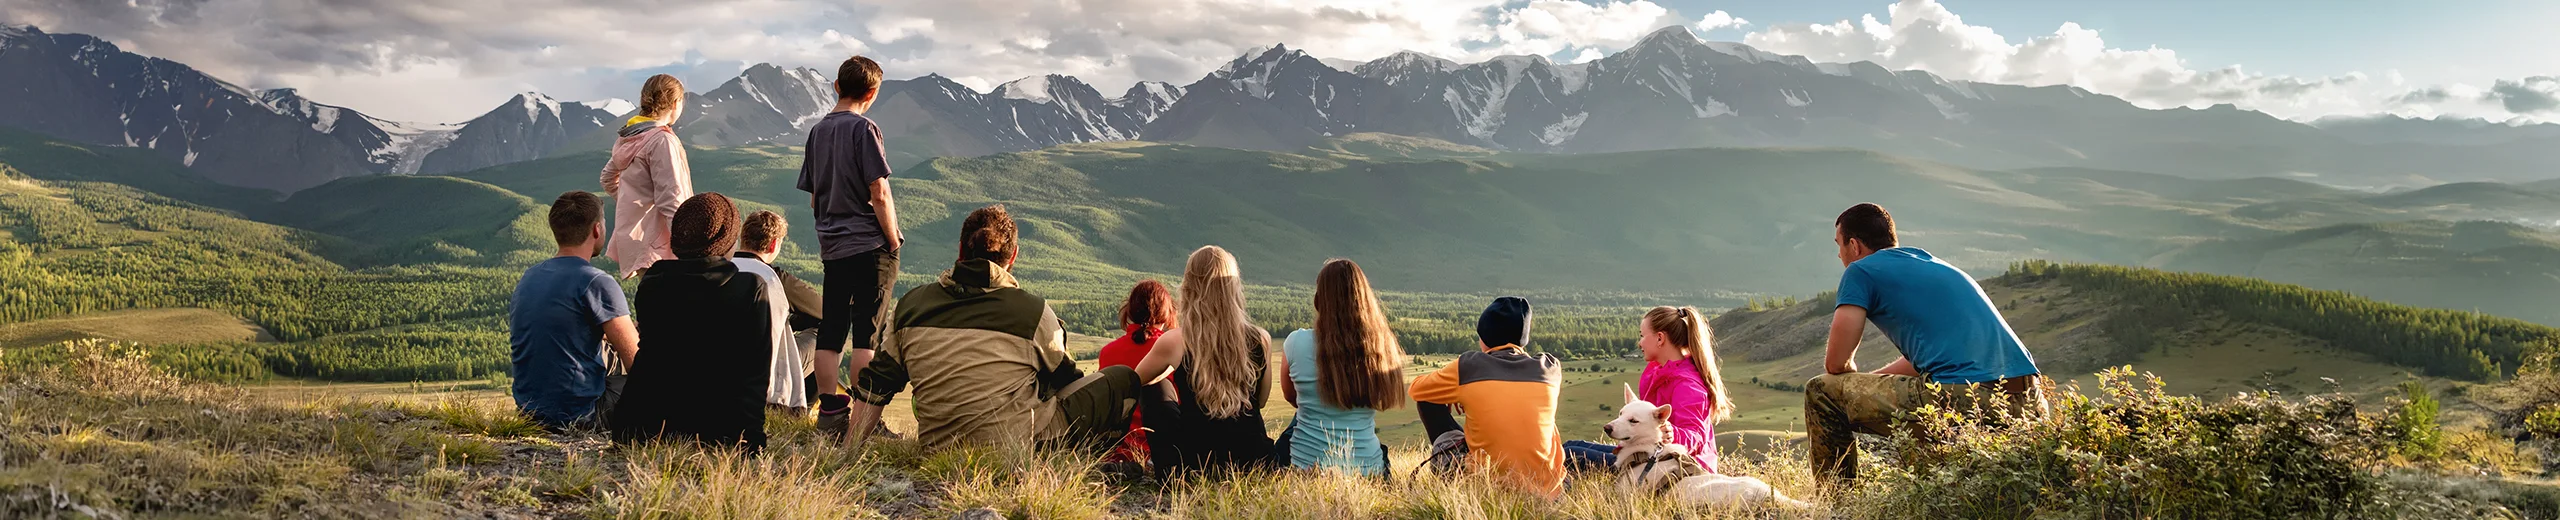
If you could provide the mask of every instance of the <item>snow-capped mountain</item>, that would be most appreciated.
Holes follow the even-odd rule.
[[[1334,68],[1303,52],[1276,45],[1240,56],[1183,89],[1182,97],[1143,129],[1142,139],[1255,149],[1290,149],[1329,137],[1359,132],[1402,132],[1413,127],[1401,124],[1393,90],[1383,83]]]
[[[0,124],[84,142],[158,149],[217,182],[289,192],[350,175],[459,172],[569,152],[607,149],[622,118],[637,108],[625,99],[567,103],[536,92],[521,93],[469,121],[447,124],[393,122],[306,98],[291,87],[250,91],[174,62],[132,54],[90,36],[48,34],[31,27],[0,26],[0,94]],[[1140,83],[1112,99],[1073,77],[1054,75],[1025,78],[983,94],[934,75],[912,80],[885,82],[873,116],[899,138],[923,137],[926,155],[978,154],[1026,150],[1066,143],[1134,139],[1145,125],[1176,104],[1186,90],[1161,82]],[[688,95],[687,110],[677,127],[689,146],[800,144],[809,128],[836,104],[829,78],[818,70],[758,64],[710,90]]]
[[[46,33],[32,27],[0,26],[0,124],[81,142],[149,148],[161,152],[213,180],[228,184],[291,191],[347,175],[388,172],[395,162],[387,151],[397,140],[370,119],[336,107],[308,102],[288,91],[256,92],[216,79],[180,63],[124,52],[113,44],[87,35]]]
[[[1506,150],[1560,153],[1611,152],[1713,146],[1852,147],[1980,167],[2078,166],[2168,172],[2194,176],[2327,175],[2415,178],[2499,178],[2560,168],[2560,150],[2558,137],[2542,137],[2531,127],[2461,142],[2397,137],[2377,147],[2309,125],[2230,107],[2151,109],[2072,86],[2033,87],[1948,80],[1924,71],[1892,71],[1870,62],[1839,64],[1771,53],[1738,43],[1702,41],[1683,27],[1659,29],[1621,52],[1581,64],[1558,64],[1537,56],[1506,56],[1467,65],[1416,53],[1400,53],[1350,67],[1278,46],[1251,51],[1191,84],[1183,98],[1142,132],[1141,139],[1291,151],[1349,132],[1386,132]],[[2498,146],[2449,147],[2487,141]]]
[[[929,155],[969,155],[1028,150],[1068,143],[1136,139],[1145,125],[1185,96],[1185,89],[1158,82],[1138,83],[1118,98],[1105,98],[1097,89],[1075,78],[1061,75],[1034,76],[1002,84],[989,92],[981,93],[934,73],[916,79],[886,81],[868,116],[891,138],[927,148]]]
[[[786,69],[769,64],[758,64],[747,69],[738,76],[706,92],[690,95],[686,112],[677,123],[678,131],[688,145],[724,146],[775,142],[800,145],[802,133],[835,104],[835,97],[828,78],[821,72],[809,68]]]
[[[2073,86],[2032,87],[1948,80],[1927,72],[1889,70],[1873,63],[1817,63],[1732,42],[1705,42],[1683,27],[1656,31],[1623,51],[1584,63],[1560,64],[1538,56],[1505,56],[1468,64],[1407,51],[1366,62],[1320,59],[1279,44],[1247,52],[1188,85],[1141,82],[1112,97],[1074,77],[1053,74],[1023,78],[980,92],[937,74],[884,82],[869,115],[901,160],[1021,151],[1068,143],[1137,139],[1251,149],[1296,150],[1351,133],[1382,132],[1513,151],[1574,153],[1724,146],[1851,147],[1979,167],[2081,166],[2221,177],[2277,175],[2456,180],[2520,177],[2560,169],[2560,126],[2377,117],[2298,123],[2231,107],[2149,109]],[[349,175],[455,172],[571,152],[606,150],[632,103],[623,99],[565,103],[538,93],[520,94],[471,121],[451,124],[396,123],[306,98],[291,88],[247,90],[174,62],[127,53],[98,38],[0,25],[0,124],[77,141],[155,149],[217,182],[290,192]],[[691,94],[677,128],[689,146],[798,144],[836,102],[828,76],[818,70],[759,64],[706,92]]]
[[[561,102],[540,93],[528,92],[517,95],[501,106],[443,133],[444,142],[411,150],[421,157],[418,168],[395,173],[449,173],[541,158],[589,133],[619,126],[618,114],[577,102]]]

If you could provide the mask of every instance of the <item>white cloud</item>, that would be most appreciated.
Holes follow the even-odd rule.
[[[1844,21],[1828,24],[1779,24],[1745,36],[1744,42],[1773,52],[1805,55],[1819,61],[1873,61],[1889,68],[1926,70],[1953,79],[2029,85],[2071,85],[2122,97],[2137,104],[2156,108],[2231,103],[2289,118],[2373,110],[2378,98],[2358,72],[2323,78],[2303,78],[2250,72],[2237,65],[2211,69],[2193,69],[2170,48],[2125,49],[2109,47],[2097,31],[2066,21],[2051,34],[2031,37],[2015,43],[1991,28],[1969,24],[1936,0],[1903,0],[1887,7],[1887,22],[1868,15],[1856,22]]]
[[[138,52],[174,59],[250,87],[300,87],[311,98],[394,119],[453,122],[475,116],[517,92],[536,89],[567,100],[634,96],[639,79],[658,72],[678,74],[696,91],[709,90],[749,64],[764,62],[829,70],[845,56],[860,53],[878,59],[895,79],[937,72],[981,91],[1014,78],[1051,73],[1074,74],[1112,96],[1139,79],[1187,83],[1247,49],[1279,42],[1327,58],[1370,59],[1406,49],[1469,62],[1506,54],[1530,54],[1583,63],[1623,48],[1657,28],[1682,25],[1703,34],[1756,26],[1722,9],[1688,17],[1652,0],[1127,0],[944,0],[847,3],[840,0],[744,0],[720,3],[679,0],[127,0],[119,2],[0,0],[0,14],[50,31],[95,33]],[[2035,85],[2070,84],[2157,108],[2229,103],[2294,118],[2385,111],[2414,115],[2547,111],[2536,96],[2553,94],[2529,77],[2483,88],[2410,81],[2395,70],[2370,79],[2356,72],[2313,78],[2265,74],[2237,67],[2195,68],[2169,48],[2111,48],[2096,30],[2065,22],[2049,34],[2014,39],[1966,21],[1935,0],[1901,0],[1877,15],[1823,24],[1793,23],[1759,26],[1741,39],[1766,50],[1829,62],[1873,61],[1890,68],[1928,70],[1950,78]]]
[[[9,22],[35,24],[48,31],[94,33],[138,52],[188,63],[225,79],[256,87],[298,86],[311,98],[395,119],[454,121],[476,116],[516,92],[536,89],[568,99],[626,96],[647,73],[675,72],[697,91],[708,90],[746,65],[762,62],[829,69],[844,57],[858,52],[880,60],[892,78],[939,73],[981,90],[1018,77],[1055,72],[1079,76],[1111,96],[1140,79],[1187,83],[1249,48],[1280,43],[1324,57],[1366,59],[1408,49],[1466,61],[1513,53],[1582,58],[1623,48],[1653,29],[1688,20],[1652,0],[1086,0],[1073,1],[947,0],[846,3],[839,0],[746,0],[722,3],[675,0],[130,0],[119,2],[0,0]],[[1699,21],[1708,28],[1742,23],[1720,12]]]
[[[1722,10],[1718,10],[1705,15],[1692,25],[1701,33],[1723,28],[1739,28],[1749,25],[1748,20],[1733,16]]]

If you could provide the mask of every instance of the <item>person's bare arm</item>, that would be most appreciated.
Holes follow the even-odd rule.
[[[1171,374],[1174,368],[1183,358],[1187,351],[1187,345],[1180,329],[1175,329],[1158,338],[1148,354],[1133,369],[1144,383],[1152,385],[1165,381]]]
[[[898,224],[895,207],[887,176],[873,181],[871,188],[871,203],[877,216],[888,249],[897,250],[903,246],[903,236]]]
[[[627,370],[634,363],[639,344],[639,338],[635,324],[629,316],[620,316],[607,321],[603,325],[606,340],[623,367]]]
[[[1898,357],[1895,361],[1873,372],[1874,374],[1885,375],[1901,375],[1905,376],[1918,377],[1919,375],[1915,368],[1907,358],[1902,357]]]
[[[1854,305],[1841,305],[1836,308],[1828,336],[1824,362],[1825,372],[1829,374],[1842,374],[1856,371],[1853,356],[1858,347],[1866,325],[1867,309]]]
[[[876,426],[885,407],[857,400],[850,404],[850,414],[844,448],[857,454],[862,450],[869,434]]]
[[[1285,400],[1293,407],[1300,407],[1298,394],[1295,388],[1294,380],[1287,374],[1288,360],[1285,349],[1278,354],[1282,375],[1282,389]]]

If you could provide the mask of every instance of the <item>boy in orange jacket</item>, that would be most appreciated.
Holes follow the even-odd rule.
[[[1496,299],[1483,313],[1477,325],[1481,351],[1464,354],[1444,368],[1416,378],[1409,388],[1435,446],[1463,439],[1469,463],[1548,496],[1558,495],[1565,477],[1564,458],[1554,419],[1561,382],[1560,362],[1550,355],[1526,353],[1531,322],[1531,306],[1524,298],[1504,297]],[[1470,418],[1461,426],[1455,419],[1450,406],[1454,405]]]

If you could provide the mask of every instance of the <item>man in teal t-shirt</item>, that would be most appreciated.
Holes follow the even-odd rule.
[[[1967,273],[1919,248],[1899,246],[1891,214],[1875,204],[1859,204],[1842,213],[1835,222],[1835,238],[1844,267],[1825,356],[1825,373],[1805,384],[1808,445],[1815,474],[1834,484],[1856,478],[1855,433],[1890,434],[1907,412],[1929,404],[1960,411],[1984,410],[2020,417],[2041,416],[2046,406],[2034,360],[1979,285]],[[1885,333],[1904,356],[1872,373],[1857,373],[1852,357],[1869,322]]]

